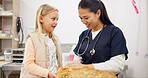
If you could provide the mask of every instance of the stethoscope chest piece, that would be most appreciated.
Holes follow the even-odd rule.
[[[90,52],[91,55],[94,55],[95,53],[94,47]]]

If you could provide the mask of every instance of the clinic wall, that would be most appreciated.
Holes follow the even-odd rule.
[[[147,9],[148,5],[148,0],[135,0],[137,4],[137,6],[139,10],[139,14],[136,14],[136,13],[132,5],[132,0],[101,0],[105,3],[108,13],[108,14],[113,23],[120,28],[123,32],[127,41],[127,44],[129,52],[129,58],[127,61],[128,69],[126,73],[126,77],[129,78],[147,78],[148,76],[148,55],[147,57],[148,51],[148,22],[148,13]],[[81,22],[78,16],[77,9],[77,5],[80,0],[28,0],[20,0],[20,17],[22,17],[23,21],[23,27],[25,35],[26,37],[26,35],[34,30],[35,23],[35,19],[36,11],[41,4],[46,3],[47,3],[56,7],[59,11],[59,19],[57,29],[56,27],[55,32],[59,37],[61,42],[64,43],[77,43],[78,37],[82,30],[86,29],[86,28]]]
[[[60,39],[61,43],[76,43],[78,40],[78,36],[81,32],[82,30],[86,29],[85,27],[80,21],[78,14],[77,7],[79,0],[65,0],[67,1],[63,0],[28,0],[30,1],[24,0],[20,0],[20,16],[22,17],[24,21],[23,25],[25,34],[26,35],[31,32],[34,31],[35,26],[35,22],[36,12],[39,6],[42,4],[46,3],[51,5],[55,7],[59,10],[59,19],[58,24],[55,30],[55,32],[58,36]]]
[[[132,5],[132,0],[103,0],[105,3],[107,7],[109,13],[113,15],[111,15],[111,19],[115,25],[122,29],[123,32],[127,41],[127,44],[129,52],[129,57],[127,61],[128,69],[126,73],[126,77],[129,78],[148,78],[148,22],[147,24],[148,20],[148,1],[146,0],[135,0],[137,5],[138,11],[139,9],[139,14],[136,14],[134,7]],[[113,1],[115,2],[110,2]]]

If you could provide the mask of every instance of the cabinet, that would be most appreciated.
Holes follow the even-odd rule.
[[[0,0],[0,52],[4,51],[5,49],[12,48],[17,48],[18,46],[18,42],[17,38],[18,40],[18,35],[16,27],[17,27],[17,18],[19,14],[19,1],[21,0]]]

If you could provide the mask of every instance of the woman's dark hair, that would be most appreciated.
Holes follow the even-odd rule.
[[[78,8],[89,9],[91,13],[92,12],[97,13],[98,10],[100,9],[101,12],[100,19],[104,24],[109,25],[113,25],[113,24],[110,20],[107,13],[105,6],[101,0],[81,0],[78,6]]]

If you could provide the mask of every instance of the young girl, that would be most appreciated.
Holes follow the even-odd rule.
[[[57,26],[57,22],[59,17],[58,12],[58,10],[47,4],[45,4],[40,6],[37,12],[36,21],[36,23],[35,32],[29,34],[27,38],[27,40],[25,46],[24,60],[23,61],[20,76],[20,78],[54,78],[58,78],[56,77],[57,67],[63,66],[62,65],[62,57],[60,44],[58,39],[53,32],[56,26]]]

